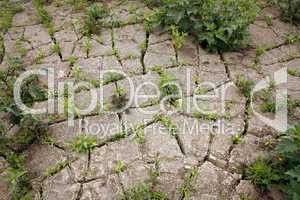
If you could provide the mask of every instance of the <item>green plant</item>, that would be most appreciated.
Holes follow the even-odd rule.
[[[283,192],[287,194],[287,198],[292,200],[299,199],[300,195],[299,189],[300,183],[300,162],[299,158],[300,146],[300,124],[297,124],[281,136],[275,150],[268,160],[259,160],[250,168],[249,173],[250,176],[248,176],[253,183],[263,189],[267,189],[273,184],[280,188]]]
[[[297,77],[300,77],[300,71],[295,69],[288,69],[287,71],[289,75]]]
[[[126,104],[128,100],[126,94],[126,90],[120,87],[118,87],[114,92],[113,96],[112,97],[112,103],[115,109],[120,109],[124,108],[124,107]]]
[[[290,33],[289,34],[285,34],[284,37],[286,45],[287,44],[293,44],[300,43],[300,36],[298,34],[294,34]]]
[[[43,59],[45,58],[45,55],[43,51],[39,50],[35,58],[34,59],[34,63],[37,64],[41,64]]]
[[[116,173],[119,173],[123,172],[126,168],[126,166],[124,162],[119,160],[119,162],[118,160],[114,167],[114,170],[112,170]]]
[[[77,62],[78,58],[75,56],[70,56],[69,55],[68,60],[70,66],[75,66],[73,65]]]
[[[238,75],[236,79],[236,82],[235,82],[237,86],[241,91],[244,95],[245,97],[250,98],[252,89],[254,85],[254,82],[252,80],[248,79],[243,75]]]
[[[90,50],[91,52],[92,46],[91,39],[87,37],[87,39],[86,37],[83,43],[83,48],[86,54],[87,59],[89,56]]]
[[[20,199],[26,196],[29,197],[30,195],[30,191],[29,193],[30,187],[28,179],[27,172],[22,168],[8,168],[6,171],[6,180],[9,184],[9,188],[12,195],[13,199],[14,200]]]
[[[160,77],[159,78],[159,86],[161,99],[162,99],[166,98],[167,102],[173,105],[178,98],[179,94],[179,89],[176,83],[175,84],[176,79],[177,78],[173,75],[169,73],[162,70],[161,71],[157,71]]]
[[[138,130],[134,130],[134,140],[139,144],[141,144],[145,143],[145,137],[144,130],[142,129],[136,129]]]
[[[106,85],[111,83],[116,82],[125,78],[124,75],[116,72],[109,72],[108,71],[107,76],[104,77],[103,85]]]
[[[103,23],[101,20],[109,15],[109,10],[103,5],[94,4],[92,5],[86,9],[84,24],[84,32],[83,30],[84,35],[91,36],[91,34],[95,34],[99,32]]]
[[[270,188],[272,184],[279,180],[279,176],[278,175],[266,162],[266,161],[260,158],[259,157],[246,171],[246,176],[253,184],[257,186],[264,191]]]
[[[198,170],[197,168],[193,168],[185,177],[183,185],[180,187],[180,191],[182,195],[183,200],[184,199],[188,199],[193,189],[193,182],[195,178],[196,178],[198,174]]]
[[[178,62],[178,52],[182,47],[185,39],[187,35],[188,34],[180,31],[179,31],[178,27],[174,26],[176,25],[171,25],[170,28],[171,36],[174,49],[175,49],[177,60]]]
[[[167,129],[171,135],[176,135],[178,130],[177,129],[176,125],[175,125],[169,117],[164,115],[158,115],[154,117],[156,118],[154,119],[158,122],[160,122],[166,129],[167,127]]]
[[[54,33],[54,28],[52,22],[52,18],[49,14],[45,9],[43,4],[44,4],[43,0],[33,0],[33,4],[37,12],[37,14],[41,22],[48,30],[49,35],[52,37],[53,37]]]
[[[233,144],[237,144],[241,143],[242,139],[242,135],[240,134],[236,134],[232,136],[231,139],[233,143]]]
[[[274,0],[274,4],[276,4],[281,10],[282,14],[282,18],[283,20],[297,24],[299,24],[300,22],[300,1],[298,0]]]
[[[71,149],[76,152],[79,153],[88,153],[96,147],[97,143],[96,138],[94,136],[82,134],[80,135],[78,135],[70,144]]]
[[[259,64],[260,62],[260,58],[264,53],[265,55],[266,49],[262,47],[258,47],[256,50],[255,60],[254,58],[254,60],[255,64]]]
[[[276,103],[272,101],[267,101],[265,102],[260,105],[260,110],[264,113],[269,112],[271,113],[275,113],[276,111]]]
[[[273,18],[271,15],[265,15],[264,18],[265,23],[266,22],[268,26],[272,26],[273,24],[273,20],[272,22]]]
[[[149,187],[150,186],[144,183],[142,183],[124,192],[124,194],[121,198],[121,200],[167,200],[167,199],[166,195],[160,192],[155,191]]]
[[[197,95],[204,95],[208,93],[209,91],[209,89],[205,87],[198,87],[194,90],[194,94]]]
[[[49,177],[54,175],[69,165],[71,163],[67,160],[63,161],[61,161],[56,164],[56,165],[48,167],[44,172],[44,174],[43,172],[44,177]]]
[[[11,27],[12,21],[13,16],[17,13],[22,11],[23,9],[23,8],[20,3],[12,2],[8,0],[4,0],[0,2],[0,32],[4,33],[7,32],[10,27]]]
[[[196,40],[211,51],[217,51],[230,50],[241,46],[244,42],[248,35],[247,28],[256,18],[259,9],[255,0],[212,0],[208,1],[200,0],[165,0],[160,2],[160,8],[157,19],[160,19],[161,24],[166,25],[175,25],[179,27],[181,31],[190,33],[195,36]]]
[[[198,112],[194,112],[193,115],[193,117],[200,119],[207,120],[211,120],[215,121],[220,117],[215,113],[208,113]]]
[[[61,49],[59,44],[60,43],[56,42],[52,44],[51,48],[51,52],[56,54],[62,59]]]
[[[16,50],[18,54],[22,57],[26,56],[27,52],[28,54],[28,49],[24,47],[24,42],[25,44],[24,38],[21,38],[17,39],[15,46],[16,44]]]

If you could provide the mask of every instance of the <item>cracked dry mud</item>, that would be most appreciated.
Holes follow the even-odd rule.
[[[193,180],[190,197],[184,199],[211,200],[229,199],[238,200],[242,194],[252,199],[267,199],[266,194],[262,194],[242,175],[245,168],[258,157],[269,154],[268,148],[264,145],[266,141],[275,140],[277,132],[263,123],[258,116],[246,111],[250,105],[235,83],[236,77],[242,74],[257,83],[266,76],[273,76],[274,72],[284,67],[300,70],[300,44],[285,44],[284,34],[292,32],[299,34],[300,29],[280,21],[278,11],[270,7],[264,8],[261,15],[249,28],[251,41],[249,48],[233,52],[218,54],[207,53],[202,47],[193,43],[193,39],[188,37],[176,56],[170,36],[165,30],[157,29],[149,34],[145,32],[140,13],[149,12],[149,8],[139,1],[115,1],[107,3],[120,21],[125,22],[121,27],[104,27],[100,35],[93,35],[91,42],[92,47],[87,58],[84,49],[84,40],[77,32],[74,22],[81,22],[84,16],[83,12],[74,13],[68,6],[56,7],[52,5],[44,6],[52,17],[56,31],[54,36],[61,46],[62,61],[58,55],[51,53],[52,40],[43,26],[38,20],[35,10],[31,2],[26,3],[24,11],[15,15],[12,26],[4,38],[6,54],[12,54],[16,51],[15,44],[20,36],[26,39],[24,45],[28,50],[23,62],[27,69],[40,69],[52,66],[60,75],[55,81],[73,80],[72,71],[75,65],[79,68],[83,79],[92,82],[100,81],[98,75],[101,71],[110,69],[121,70],[129,77],[136,88],[146,82],[150,82],[157,86],[160,77],[150,69],[158,65],[176,77],[176,83],[182,87],[183,96],[180,102],[182,106],[170,108],[166,111],[160,110],[160,106],[155,101],[150,103],[149,97],[141,98],[127,110],[119,113],[100,113],[96,110],[76,117],[73,128],[69,126],[65,114],[55,114],[49,122],[48,135],[55,139],[56,145],[34,143],[24,150],[26,168],[30,174],[35,199],[56,200],[82,200],[117,199],[127,190],[141,183],[147,183],[151,181],[150,171],[155,167],[155,162],[159,159],[159,175],[153,187],[158,191],[164,192],[169,199],[183,199],[180,189],[184,182],[184,178],[194,167],[199,173]],[[196,105],[209,105],[220,113],[222,102],[225,102],[226,116],[219,115],[213,120],[195,117],[193,99],[194,91],[201,83],[207,81],[214,84],[207,88],[208,94],[219,94],[209,101],[199,100]],[[98,129],[96,136],[98,144],[96,148],[87,155],[73,153],[67,143],[81,133],[92,133]],[[105,103],[109,109],[114,110],[112,102],[115,88],[124,88],[129,99],[130,83],[125,79],[93,89],[97,94],[103,94]],[[137,143],[133,134],[119,140],[113,140],[114,135],[121,131],[134,129],[139,126],[144,129],[144,143]],[[299,77],[288,75],[287,89],[290,99],[300,100]],[[168,116],[177,128],[177,135],[172,135],[158,122],[154,120],[157,112]],[[89,103],[91,97],[88,91],[83,90],[75,94],[75,102],[78,107],[85,108]],[[54,175],[47,177],[42,176],[48,168],[62,162],[68,163]],[[7,184],[0,177],[0,200],[10,199]],[[266,51],[260,58],[260,63],[257,68],[253,66],[257,47],[266,47]],[[135,92],[133,96],[156,94],[154,88],[146,86]],[[300,118],[299,107],[289,114],[289,124],[295,124]],[[226,132],[216,129],[199,131],[199,125],[222,126]],[[114,167],[118,161],[122,161],[126,167],[121,173],[114,173]],[[34,63],[35,57],[40,50],[46,55],[39,65]],[[273,16],[273,26],[268,26],[262,17],[267,14]],[[0,156],[0,175],[4,176],[3,172],[7,165],[5,159]],[[232,134],[241,134],[240,144],[233,144]],[[78,58],[74,66],[70,66],[67,58],[72,55]],[[48,102],[36,102],[35,108],[44,108]],[[10,127],[8,134],[17,134],[18,127]],[[258,99],[254,99],[253,104],[258,107],[262,102]],[[148,43],[143,53],[141,46],[144,42]],[[225,92],[224,100],[220,98],[221,92]],[[118,49],[118,56],[114,54],[113,49]],[[141,18],[135,22],[130,22],[134,18]],[[4,60],[0,67],[7,66]],[[145,113],[141,109],[155,112]],[[99,123],[106,129],[99,129]],[[137,9],[131,13],[133,5]],[[46,79],[41,77],[41,81],[46,83]],[[44,119],[49,120],[48,114]]]

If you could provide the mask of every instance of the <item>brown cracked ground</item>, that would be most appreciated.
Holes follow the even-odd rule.
[[[53,200],[62,199],[66,200],[118,199],[125,191],[142,183],[151,183],[151,171],[155,170],[160,173],[152,187],[157,191],[165,193],[169,199],[197,199],[201,200],[220,199],[240,199],[240,195],[245,195],[252,199],[272,199],[271,195],[261,194],[243,175],[244,169],[258,157],[268,154],[267,141],[275,140],[277,132],[266,125],[253,113],[247,111],[250,105],[235,83],[238,76],[243,75],[256,82],[284,67],[300,71],[300,44],[286,44],[284,37],[286,33],[299,33],[300,29],[280,21],[278,11],[270,7],[264,8],[261,14],[250,28],[251,42],[248,48],[235,52],[216,54],[209,54],[200,46],[193,43],[193,39],[188,37],[177,55],[173,47],[170,35],[162,29],[157,29],[149,34],[144,30],[142,15],[150,9],[138,1],[109,1],[108,5],[122,25],[118,27],[106,27],[97,35],[92,35],[91,48],[87,57],[84,47],[84,39],[77,32],[75,23],[82,23],[84,12],[74,12],[67,6],[46,5],[45,7],[52,17],[55,29],[54,37],[61,47],[62,60],[58,55],[51,53],[52,39],[37,18],[35,10],[31,2],[26,3],[24,11],[14,16],[12,27],[3,37],[7,55],[14,54],[16,41],[21,37],[25,38],[24,46],[29,50],[22,60],[27,69],[40,69],[46,66],[61,71],[62,76],[55,81],[71,80],[75,69],[80,70],[81,78],[93,82],[99,81],[98,74],[103,70],[112,69],[124,71],[133,81],[134,86],[138,86],[147,81],[157,85],[160,77],[150,69],[159,65],[167,72],[174,75],[184,94],[180,101],[183,105],[192,101],[193,91],[201,83],[207,81],[213,83],[216,87],[207,89],[209,93],[219,93],[226,87],[225,98],[226,116],[218,115],[214,119],[198,116],[185,106],[167,108],[173,113],[161,111],[157,102],[146,99],[139,100],[137,105],[133,104],[125,111],[118,113],[100,113],[96,110],[76,117],[74,127],[69,127],[65,115],[55,114],[49,124],[47,134],[55,140],[55,145],[42,144],[37,141],[24,150],[26,168],[30,174],[35,199]],[[88,154],[78,154],[71,151],[68,143],[80,133],[91,133],[97,129],[97,147]],[[130,88],[127,80],[120,80],[94,89],[98,93],[103,94],[108,109],[113,109],[114,91],[119,87],[128,92]],[[300,100],[299,77],[288,74],[288,97],[293,100]],[[184,197],[180,189],[184,184],[186,176],[190,173],[192,168],[199,173],[192,181],[192,189],[189,197]],[[155,120],[156,113],[167,116],[177,128],[176,134],[169,134],[161,122]],[[223,124],[228,132],[219,133],[217,129],[199,132],[195,125],[218,123]],[[76,92],[75,103],[80,107],[85,107],[91,98],[86,90]],[[7,185],[1,177],[0,182],[0,199],[9,199]],[[136,141],[133,129],[137,127],[144,130],[144,138],[142,143]],[[300,111],[298,107],[289,116],[289,124],[294,124],[300,117]],[[44,176],[46,170],[61,163],[67,163],[50,176]],[[255,67],[256,51],[260,47],[267,49],[259,59],[259,63]],[[221,99],[217,96],[208,104],[219,110]],[[140,94],[155,94],[154,88],[146,87],[139,90]],[[120,161],[126,166],[120,173],[115,173],[115,166]],[[35,57],[41,50],[45,56],[39,64],[35,64]],[[123,138],[113,139],[121,130],[131,132]],[[67,58],[73,55],[78,58],[74,66],[70,66]],[[264,19],[264,15],[272,15],[273,24],[268,26]],[[231,134],[239,134],[241,138],[237,144],[233,142]],[[1,158],[0,173],[7,167],[5,159]],[[18,127],[10,127],[8,134],[17,134]],[[258,107],[263,102],[258,98],[254,98],[254,105]],[[35,107],[44,107],[47,102],[36,102]],[[140,109],[156,111],[150,114],[141,113]],[[186,72],[190,72],[190,77],[186,77]],[[98,129],[99,124],[106,127]],[[5,59],[1,66],[6,66]],[[45,120],[50,118],[46,115]]]

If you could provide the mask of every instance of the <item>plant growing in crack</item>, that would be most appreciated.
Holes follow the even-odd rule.
[[[34,63],[37,64],[41,64],[43,59],[46,57],[43,51],[39,50],[38,51],[38,52],[34,59]]]
[[[272,26],[273,24],[273,17],[270,15],[265,15],[264,18],[264,20],[268,26]]]
[[[246,98],[250,98],[252,89],[254,85],[254,82],[252,80],[248,79],[243,75],[238,75],[235,82],[237,86],[244,95]]]
[[[240,144],[242,140],[242,134],[234,134],[236,135],[232,135],[231,139],[233,144],[236,144],[234,145],[239,144]]]
[[[160,114],[155,116],[155,121],[160,122],[166,129],[167,127],[168,132],[172,135],[175,136],[177,134],[177,130],[178,131],[176,126],[168,116],[162,115]]]
[[[28,190],[30,188],[28,180],[28,173],[25,169],[21,168],[8,168],[6,171],[6,178],[5,176],[6,181],[10,184],[10,187],[9,188],[12,194],[13,199],[15,199],[26,198],[31,199],[31,195]]]
[[[57,142],[55,138],[49,135],[45,134],[41,139],[41,143],[47,145],[52,146],[56,145]]]
[[[58,42],[56,42],[52,44],[51,48],[51,52],[57,54],[60,58],[62,60],[61,48]]]
[[[138,129],[133,130],[134,134],[134,139],[136,142],[136,143],[140,144],[144,144],[145,142],[145,136],[144,129],[140,128]]]
[[[207,120],[211,121],[215,121],[219,118],[221,117],[218,115],[219,114],[209,112],[205,113],[201,112],[196,112],[198,111],[194,112],[193,113],[193,117],[199,119]]]
[[[87,36],[90,36],[99,32],[103,23],[101,20],[106,17],[109,16],[110,12],[107,7],[103,6],[105,5],[94,4],[87,8],[87,9],[85,13],[85,17],[84,24],[83,34]]]
[[[77,57],[72,55],[73,56],[69,56],[67,60],[68,60],[69,64],[69,66],[73,67],[76,62],[77,62],[78,58]]]
[[[82,73],[80,67],[78,66],[76,66],[72,68],[71,73],[71,77],[73,77],[74,78],[76,82],[78,82],[82,80],[83,80],[82,74],[80,73]]]
[[[92,45],[91,38],[87,37],[84,39],[83,46],[83,48],[87,58],[89,58],[89,55],[92,48]]]
[[[284,35],[284,39],[286,44],[295,44],[300,43],[300,36],[297,34],[289,33]]]
[[[18,39],[17,39],[15,44],[17,53],[22,57],[26,56],[28,52],[28,49],[24,47],[25,45],[24,46],[25,41],[24,38],[20,38]]]
[[[44,2],[41,0],[33,0],[33,4],[37,12],[37,14],[41,22],[48,30],[49,35],[53,38],[54,36],[54,28],[52,22],[52,18],[49,14],[45,9],[44,6]]]
[[[272,183],[278,181],[280,177],[278,175],[269,165],[267,165],[266,161],[261,158],[258,158],[246,171],[246,175],[247,179],[251,181],[253,184],[257,186],[264,191],[265,191],[271,187]]]
[[[176,77],[173,75],[169,73],[164,71],[165,70],[159,69],[161,70],[157,70],[157,71],[159,75],[159,87],[160,91],[161,99],[166,99],[168,103],[169,103],[172,105],[176,105],[176,100],[179,99],[179,89],[175,81],[176,81]]]
[[[115,165],[113,171],[118,174],[120,174],[122,172],[126,170],[126,166],[124,162],[120,160],[118,160]]]
[[[15,14],[19,12],[23,11],[24,8],[23,8],[21,3],[17,2],[13,2],[6,0],[4,0],[0,2],[0,32],[2,33],[6,33],[11,26],[12,24],[12,19]]]
[[[148,184],[144,183],[141,183],[130,189],[124,192],[124,195],[119,199],[124,200],[129,200],[127,199],[134,200],[139,200],[143,199],[152,200],[166,200],[168,199],[166,195],[167,194],[161,193],[163,192],[154,191]]]
[[[178,62],[178,53],[179,51],[182,47],[184,43],[185,39],[187,35],[187,33],[179,31],[178,27],[174,26],[176,25],[171,25],[170,28],[172,43],[175,50],[177,64]]]
[[[91,135],[81,134],[77,136],[73,141],[69,143],[70,148],[74,151],[78,153],[81,153],[86,154],[93,150],[97,145],[97,141],[95,137]]]
[[[287,71],[289,75],[297,77],[300,77],[300,71],[295,69],[288,69]]]
[[[198,175],[198,169],[199,168],[195,167],[191,169],[189,173],[188,172],[186,176],[185,176],[183,185],[180,187],[180,191],[182,199],[187,199],[189,198],[192,191],[194,187],[193,186],[193,182]]]
[[[65,161],[61,161],[56,164],[53,166],[48,167],[44,172],[43,175],[45,178],[48,177],[50,177],[56,174],[63,169],[67,167],[70,163],[70,161],[68,160],[63,160]]]
[[[126,91],[124,88],[118,87],[117,87],[114,92],[114,93],[112,97],[112,102],[114,109],[120,109],[124,108],[124,107],[126,104],[128,100],[127,98]]]
[[[108,72],[106,77],[104,77],[103,85],[105,85],[116,82],[125,78],[123,74],[118,73],[114,72]]]

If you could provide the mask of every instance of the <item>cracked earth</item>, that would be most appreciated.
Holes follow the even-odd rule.
[[[278,132],[263,123],[254,113],[249,111],[250,102],[235,84],[236,78],[240,75],[244,75],[256,83],[284,67],[300,71],[300,44],[286,44],[284,37],[287,33],[300,33],[300,28],[280,21],[278,11],[270,7],[265,7],[255,23],[250,26],[250,47],[239,51],[216,54],[207,53],[202,47],[193,43],[193,39],[188,37],[177,53],[173,47],[171,38],[167,31],[158,28],[147,34],[143,24],[143,14],[152,11],[139,1],[115,1],[105,3],[111,8],[115,18],[122,22],[119,26],[112,26],[109,18],[98,35],[93,35],[91,41],[92,46],[87,56],[84,47],[84,39],[78,32],[76,25],[83,21],[84,12],[74,12],[67,6],[45,5],[46,9],[52,17],[55,30],[54,38],[50,37],[47,31],[39,21],[35,10],[31,2],[26,3],[24,11],[14,16],[12,27],[4,37],[4,43],[7,55],[16,53],[16,43],[20,37],[24,38],[23,46],[28,50],[22,61],[27,70],[51,67],[60,72],[56,82],[74,80],[74,70],[80,70],[80,79],[95,83],[99,81],[98,75],[101,71],[110,69],[121,70],[131,79],[135,87],[142,85],[145,81],[158,85],[159,75],[150,69],[159,65],[167,72],[174,75],[183,92],[180,102],[185,105],[193,101],[194,90],[202,82],[208,81],[214,84],[214,88],[206,88],[209,93],[219,94],[226,88],[224,98],[227,116],[217,115],[215,119],[196,117],[192,110],[185,106],[169,107],[165,110],[160,110],[159,102],[144,97],[124,111],[120,112],[101,113],[97,110],[75,117],[74,126],[69,126],[66,114],[56,114],[41,116],[48,125],[47,134],[56,140],[54,145],[35,142],[25,149],[21,149],[17,146],[10,147],[25,155],[25,164],[30,175],[35,199],[54,200],[79,200],[118,199],[126,191],[141,183],[151,183],[151,171],[155,170],[159,172],[153,188],[166,194],[169,199],[219,200],[224,199],[238,200],[242,194],[252,199],[273,199],[272,194],[261,194],[244,176],[244,169],[259,157],[267,155],[269,150],[265,143],[276,140]],[[80,133],[91,134],[98,124],[107,125],[105,129],[100,129],[97,134],[97,147],[87,154],[78,154],[71,151],[68,143]],[[113,111],[114,91],[119,88],[130,90],[128,80],[123,79],[92,89],[98,94],[103,93],[106,109]],[[299,77],[288,74],[287,84],[289,99],[300,100]],[[184,197],[179,190],[192,169],[196,169],[199,173],[192,181],[193,188],[189,197]],[[211,124],[221,123],[228,132],[219,133],[217,129],[199,133],[197,128],[186,130],[198,124]],[[91,98],[89,92],[84,89],[77,92],[75,96],[75,104],[82,108],[87,106]],[[170,134],[163,124],[155,119],[158,113],[171,119],[177,130],[176,134]],[[300,120],[300,108],[296,108],[289,113],[288,120],[290,126]],[[0,178],[0,199],[10,199],[5,181]],[[53,176],[44,176],[46,169],[66,162]],[[259,59],[259,67],[253,67],[256,57],[256,50],[261,46],[267,50]],[[136,142],[135,129],[144,130],[144,143]],[[53,54],[50,49],[54,41],[58,42],[61,48],[61,55]],[[150,95],[155,93],[151,87],[145,87],[138,91],[140,95]],[[209,104],[218,110],[222,100],[217,95]],[[18,127],[8,125],[7,136],[18,134]],[[115,164],[120,161],[127,167],[119,173],[114,172]],[[0,174],[7,166],[5,159],[0,156]],[[268,26],[264,19],[264,15],[272,15],[273,24]],[[232,141],[232,134],[239,134],[242,140],[237,144]],[[67,58],[73,55],[78,58],[74,65],[70,65]],[[42,109],[48,102],[36,102],[34,107]],[[36,56],[39,52],[43,52],[44,57],[37,65]],[[255,97],[252,103],[258,107],[263,101]],[[126,137],[122,138],[115,137],[122,131],[127,131]],[[141,112],[141,108],[148,111],[155,111],[150,114]],[[6,67],[5,58],[0,68]],[[263,115],[272,116],[271,112]],[[188,70],[190,77],[185,76]],[[41,82],[47,83],[42,77]],[[130,98],[126,92],[126,99]]]

